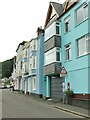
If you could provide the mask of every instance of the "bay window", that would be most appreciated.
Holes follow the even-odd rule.
[[[61,62],[60,59],[61,55],[60,57],[61,53],[60,55],[60,48],[56,47],[52,49],[45,53],[44,54],[44,59],[45,65],[46,65],[56,62]]]

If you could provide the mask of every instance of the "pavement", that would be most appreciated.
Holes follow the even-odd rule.
[[[63,103],[59,102],[52,101],[51,99],[48,100],[46,99],[33,96],[21,93],[17,91],[14,91],[14,93],[19,95],[25,98],[25,99],[29,99],[37,102],[41,102],[43,104],[47,104],[52,106],[53,108],[68,112],[74,114],[78,115],[79,116],[83,117],[87,119],[90,119],[90,109],[87,109],[75,106]]]

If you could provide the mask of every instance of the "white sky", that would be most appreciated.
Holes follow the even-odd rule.
[[[10,59],[16,55],[16,51],[18,44],[24,40],[28,41],[33,38],[36,37],[36,33],[37,27],[42,26],[43,28],[45,21],[47,12],[49,4],[50,1],[59,2],[59,3],[63,3],[65,0],[0,0],[0,62],[4,61],[8,59]]]

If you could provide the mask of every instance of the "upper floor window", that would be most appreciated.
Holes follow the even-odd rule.
[[[60,61],[60,52],[56,52],[56,61]]]
[[[44,65],[46,65],[56,62],[60,62],[61,58],[60,60],[61,57],[60,50],[61,49],[57,47],[56,49],[56,47],[52,49],[45,53],[44,54]]]
[[[26,58],[27,56],[27,51],[26,49],[25,56]]]
[[[21,60],[21,70],[23,66],[23,62]]]
[[[34,44],[34,50],[36,50],[36,44]]]
[[[36,49],[36,40],[33,41],[33,47],[35,51]]]
[[[35,68],[35,58],[34,56],[33,63],[33,68]]]
[[[86,35],[81,38],[77,40],[77,50],[78,56],[82,56],[86,54],[90,53],[90,39],[89,35]]]
[[[76,24],[78,25],[79,24],[88,17],[88,6],[89,5],[85,4],[83,5],[79,8],[76,10]]]
[[[65,58],[66,56],[66,61],[71,60],[71,43],[65,46],[65,54],[66,52],[65,56],[66,54]]]
[[[27,67],[25,63],[25,72],[27,72]]]
[[[56,26],[56,34],[59,34],[59,26]]]
[[[68,16],[65,20],[65,33],[69,31],[70,31],[70,16]]]

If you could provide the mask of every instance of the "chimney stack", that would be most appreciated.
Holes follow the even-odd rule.
[[[43,33],[44,33],[44,28],[43,30],[41,25],[40,27],[37,28],[37,36]]]

